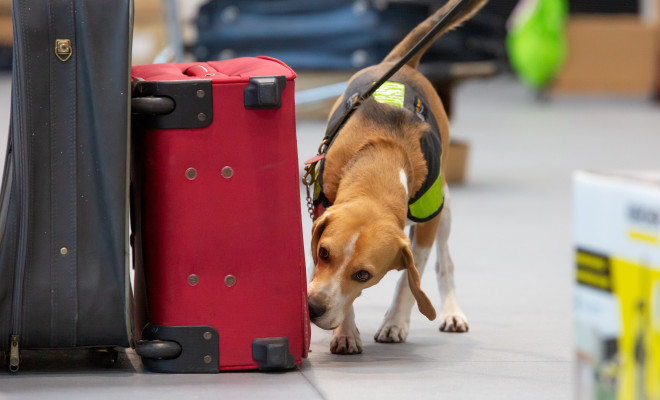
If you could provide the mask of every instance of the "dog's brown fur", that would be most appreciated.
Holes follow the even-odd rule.
[[[336,329],[334,338],[348,322],[344,321],[346,316],[353,316],[352,304],[365,288],[375,285],[391,269],[406,269],[408,284],[421,312],[431,320],[436,318],[435,309],[420,287],[420,276],[414,262],[409,240],[403,231],[406,224],[408,201],[422,186],[427,174],[427,168],[420,144],[421,136],[429,129],[427,124],[408,111],[377,102],[370,97],[360,106],[342,128],[325,158],[323,192],[333,205],[315,221],[313,228],[312,246],[315,268],[313,279],[308,288],[311,305],[321,306],[327,312],[313,321],[324,329]],[[443,151],[441,170],[446,170],[446,152],[449,147],[449,124],[442,102],[428,80],[416,70],[425,48],[389,79],[415,87],[425,99],[439,126]],[[358,79],[377,80],[428,32],[459,0],[450,0],[447,4],[409,33],[380,64],[359,71],[351,80]],[[440,219],[439,215],[430,221],[417,225],[411,236],[417,245],[427,248],[433,244]],[[487,0],[466,0],[468,7],[450,20],[446,28],[439,33],[436,38],[469,18],[481,8]],[[331,350],[338,353],[353,353],[361,351],[361,346],[347,340],[344,346],[333,343]],[[352,276],[361,269],[368,272],[374,277],[363,283],[356,281]],[[399,170],[404,170],[408,182],[407,189],[401,184]],[[317,255],[322,247],[330,255],[324,261]],[[331,114],[343,103],[340,97],[333,107]]]

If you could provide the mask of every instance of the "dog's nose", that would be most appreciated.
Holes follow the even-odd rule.
[[[317,318],[322,316],[326,311],[325,307],[317,303],[314,299],[310,297],[308,301],[308,305],[310,320],[313,320]]]

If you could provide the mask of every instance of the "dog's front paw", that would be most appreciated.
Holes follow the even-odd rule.
[[[357,328],[352,329],[347,331],[339,327],[333,333],[330,344],[330,351],[334,354],[343,354],[345,355],[358,354],[362,353],[362,342]]]
[[[383,343],[396,343],[405,342],[409,331],[409,322],[399,321],[393,320],[386,318],[381,325],[381,326],[375,334],[374,337],[375,341]]]
[[[362,353],[362,339],[360,339],[360,333],[352,320],[350,321],[345,321],[336,329],[332,333],[332,339],[330,339],[330,352],[333,354],[358,354]]]
[[[469,325],[466,317],[463,313],[459,311],[460,312],[446,313],[442,313],[440,317],[440,331],[447,332],[454,332],[463,333],[469,331]]]

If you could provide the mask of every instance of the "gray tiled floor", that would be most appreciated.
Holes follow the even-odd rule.
[[[457,269],[456,276],[459,299],[471,323],[469,334],[440,334],[437,324],[414,312],[407,344],[377,344],[371,339],[390,301],[396,277],[394,272],[356,301],[357,322],[365,343],[364,353],[357,356],[336,356],[328,353],[330,333],[314,327],[310,357],[298,371],[282,374],[238,373],[214,375],[163,375],[144,373],[136,357],[123,357],[118,369],[85,371],[50,368],[13,377],[0,373],[0,399],[96,397],[116,398],[129,395],[169,398],[195,398],[348,399],[352,398],[541,399],[565,399],[571,396],[571,173],[575,168],[604,169],[659,169],[657,151],[660,146],[660,109],[645,101],[633,99],[562,98],[540,103],[513,81],[501,79],[463,84],[457,91],[452,134],[472,143],[468,185],[452,187],[454,222],[450,246]],[[305,121],[298,124],[300,158],[312,156],[325,124]],[[0,80],[0,127],[8,125],[9,84],[6,78]],[[421,284],[435,304],[440,304],[433,273],[430,267]],[[305,216],[305,235],[309,234],[311,223]]]

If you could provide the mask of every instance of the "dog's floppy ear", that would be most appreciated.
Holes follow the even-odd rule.
[[[436,318],[436,312],[431,302],[424,292],[421,289],[420,276],[414,262],[414,260],[407,237],[405,240],[401,240],[402,244],[401,250],[402,268],[407,269],[409,286],[412,293],[416,300],[420,312],[432,321]]]
[[[329,221],[329,212],[327,211],[313,222],[312,233],[311,250],[313,258],[314,264],[315,266],[318,260],[317,249],[319,240]]]

